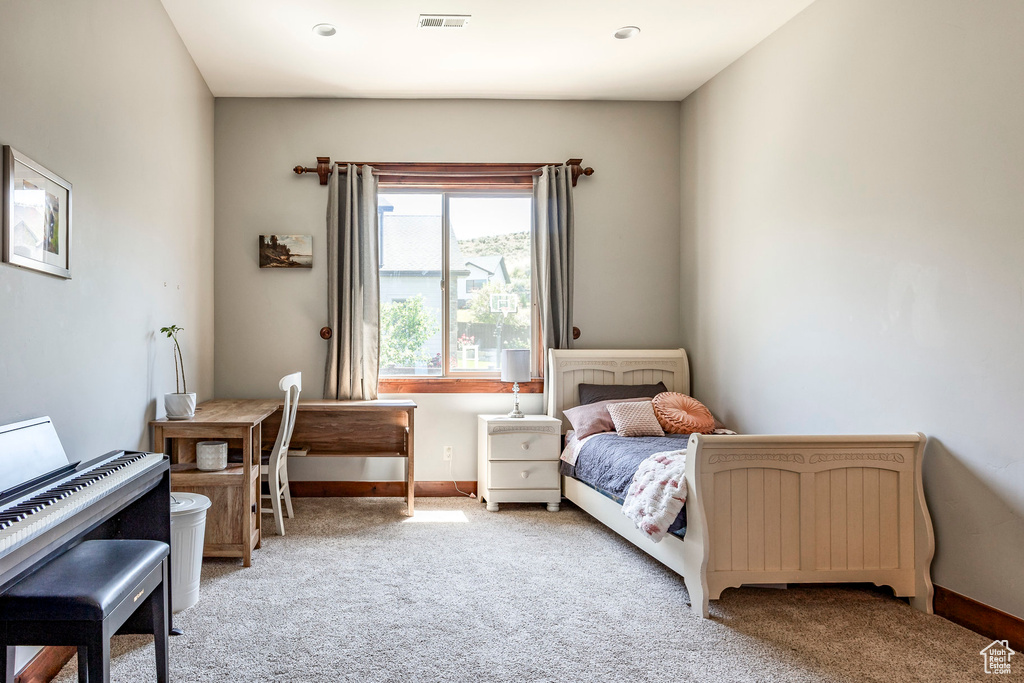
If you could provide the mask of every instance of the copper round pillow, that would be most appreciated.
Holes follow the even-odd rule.
[[[655,414],[665,432],[682,434],[695,433],[709,434],[715,430],[715,420],[710,411],[701,403],[695,399],[685,394],[673,392],[664,392],[657,395],[652,401]]]

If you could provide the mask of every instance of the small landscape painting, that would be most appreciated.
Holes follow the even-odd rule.
[[[312,235],[260,235],[259,264],[260,268],[312,268],[313,255],[312,250]]]

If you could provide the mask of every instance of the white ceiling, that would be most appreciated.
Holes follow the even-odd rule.
[[[491,98],[680,100],[809,5],[811,0],[363,0],[161,0],[215,97]],[[419,29],[418,14],[472,14],[467,29]],[[638,25],[642,33],[630,40],[615,40],[611,33],[625,25]],[[315,35],[310,28],[321,22],[335,24],[338,33],[329,39]]]

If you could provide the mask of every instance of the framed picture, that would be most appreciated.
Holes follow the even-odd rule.
[[[71,215],[72,184],[8,146],[3,146],[3,260],[11,264],[65,278],[71,278]]]
[[[312,268],[313,255],[312,250],[312,235],[261,235],[259,239],[259,268]]]

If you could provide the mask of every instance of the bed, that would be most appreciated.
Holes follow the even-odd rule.
[[[892,588],[897,596],[908,597],[914,607],[931,615],[933,596],[930,567],[934,552],[933,530],[922,487],[921,464],[926,439],[922,433],[894,435],[691,435],[686,443],[686,524],[683,536],[670,535],[657,544],[645,537],[621,511],[619,503],[571,476],[561,476],[564,496],[634,545],[682,576],[695,613],[707,619],[710,600],[717,600],[726,588],[755,584],[868,582]],[[669,391],[690,394],[688,362],[685,350],[549,350],[545,402],[548,415],[563,420],[563,435],[570,426],[562,411],[579,404],[578,384],[665,384]]]

